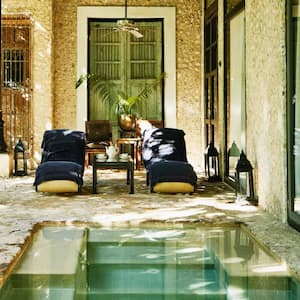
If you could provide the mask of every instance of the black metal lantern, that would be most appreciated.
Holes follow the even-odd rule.
[[[14,167],[15,169],[14,176],[22,176],[27,175],[27,162],[25,154],[25,149],[24,145],[21,140],[20,138],[14,149]]]
[[[255,200],[254,195],[253,171],[253,168],[250,162],[243,151],[241,151],[240,157],[237,163],[235,172],[236,182],[236,194],[238,199],[242,199],[246,200],[253,201]]]
[[[220,181],[219,168],[219,154],[216,148],[212,142],[211,142],[206,149],[204,154],[205,166],[205,174],[208,178],[208,181]]]

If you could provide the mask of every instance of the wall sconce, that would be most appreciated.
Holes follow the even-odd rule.
[[[253,171],[253,168],[250,162],[243,151],[241,151],[240,157],[237,163],[235,171],[236,183],[236,195],[238,199],[253,201],[255,200],[254,195]]]
[[[14,165],[15,171],[13,175],[16,176],[22,176],[27,175],[27,161],[25,155],[25,149],[24,145],[21,140],[20,138],[14,149]]]
[[[219,154],[213,143],[211,142],[206,149],[204,154],[205,166],[205,174],[208,178],[208,182],[209,181],[213,182],[220,181],[219,168]]]

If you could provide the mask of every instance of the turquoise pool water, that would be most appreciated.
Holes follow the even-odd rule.
[[[0,300],[43,300],[47,299],[60,300],[112,300],[194,300],[198,299],[215,300],[264,300],[293,300],[300,299],[300,283],[291,277],[285,264],[263,249],[255,240],[239,227],[158,228],[114,229],[75,227],[44,227],[36,233],[32,243],[0,291]]]

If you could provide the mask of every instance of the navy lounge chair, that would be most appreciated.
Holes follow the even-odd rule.
[[[183,130],[172,128],[152,128],[144,131],[143,138],[143,148],[142,152],[143,156],[143,160],[147,173],[147,183],[150,187],[151,192],[184,193],[191,193],[195,191],[197,182],[197,177],[192,166],[188,163],[186,153],[186,147],[184,138],[185,134]]]
[[[42,144],[42,154],[41,163],[36,170],[34,185],[37,191],[42,192],[76,192],[80,191],[83,184],[84,163],[85,155],[85,148],[86,144],[85,139],[85,133],[81,131],[75,131],[63,129],[57,129],[53,130],[47,130],[44,134]]]

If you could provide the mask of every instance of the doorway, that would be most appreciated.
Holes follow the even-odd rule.
[[[135,25],[143,34],[143,38],[138,38],[128,32],[120,31],[116,30],[116,20],[101,20],[89,19],[89,74],[94,74],[97,78],[97,86],[99,87],[102,82],[101,89],[89,85],[88,114],[88,119],[93,120],[110,120],[116,123],[116,116],[110,99],[118,97],[121,95],[128,97],[138,95],[146,85],[151,86],[159,78],[163,71],[163,25],[162,20],[135,20]],[[158,84],[149,95],[146,100],[139,104],[138,110],[140,118],[155,120],[163,122],[163,91]]]
[[[204,37],[205,51],[205,122],[205,141],[207,146],[211,143],[218,146],[218,70],[217,66],[218,52],[218,36],[217,32],[218,26],[218,12],[217,1],[206,1],[205,18],[205,33]]]
[[[4,137],[8,152],[12,152],[19,138],[21,139],[29,156],[31,156],[33,139],[32,134],[32,122],[31,101],[32,97],[31,80],[31,56],[30,52],[31,46],[31,20],[29,16],[25,15],[3,15],[1,21],[1,40],[2,44],[1,51],[1,71],[2,76],[1,80],[2,88],[1,93],[2,115],[4,123]]]
[[[287,59],[288,65],[288,92],[287,96],[288,126],[287,132],[288,140],[288,220],[290,224],[300,230],[300,71],[300,0],[289,0],[287,5],[288,17],[287,35],[288,39],[288,55]]]
[[[246,153],[246,86],[245,63],[246,59],[245,54],[245,18],[244,1],[228,0],[225,3],[225,61],[225,90],[224,94],[225,104],[225,120],[226,124],[225,135],[225,157],[226,161],[225,178],[229,184],[234,185],[235,183],[235,170],[236,164],[240,156],[242,150]]]
[[[141,19],[161,19],[163,23],[163,56],[164,71],[166,75],[164,79],[164,126],[169,127],[176,127],[177,120],[176,115],[176,7],[147,7],[146,11],[144,7],[134,7],[128,6],[128,18],[136,20]],[[83,6],[77,8],[77,50],[79,54],[77,61],[77,78],[88,72],[88,20],[92,18],[95,19],[107,19],[107,15],[114,20],[124,18],[124,7],[120,6]],[[84,82],[77,90],[77,128],[81,130],[85,130],[85,122],[88,117],[88,96],[86,84]]]

